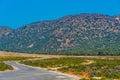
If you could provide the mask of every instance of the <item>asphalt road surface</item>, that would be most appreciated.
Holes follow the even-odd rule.
[[[46,70],[35,68],[20,64],[16,62],[8,62],[6,63],[14,67],[15,69],[15,70],[4,72],[0,72],[0,80],[76,80],[72,77],[74,76],[71,76],[64,74],[56,72]]]

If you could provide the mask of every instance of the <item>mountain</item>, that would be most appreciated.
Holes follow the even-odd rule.
[[[4,26],[0,26],[0,38],[5,35],[5,36],[9,34],[9,33],[13,30],[8,27]]]
[[[9,34],[5,35],[0,38],[0,50],[18,51],[29,52],[42,53],[42,52],[46,53],[51,52],[57,52],[64,53],[88,55],[97,54],[112,54],[119,55],[120,53],[120,16],[111,16],[99,14],[82,14],[78,15],[71,15],[67,16],[54,20],[49,21],[45,21],[35,22],[19,28],[15,30],[12,30]]]

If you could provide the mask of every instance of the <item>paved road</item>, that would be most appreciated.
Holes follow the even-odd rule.
[[[14,69],[16,70],[5,72],[0,72],[0,80],[73,80],[73,77],[63,74],[54,72],[41,69],[34,68],[20,64],[16,62],[8,62],[6,63],[16,68]]]

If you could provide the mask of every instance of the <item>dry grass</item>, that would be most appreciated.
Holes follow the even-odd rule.
[[[55,55],[48,55],[36,54],[23,53],[15,52],[10,52],[0,51],[0,56],[9,56],[22,57],[34,57],[38,58],[36,57],[49,58],[58,58],[56,57],[60,58],[58,57],[63,57],[65,56]]]

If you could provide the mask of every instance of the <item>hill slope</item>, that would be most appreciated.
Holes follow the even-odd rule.
[[[4,26],[0,26],[0,38],[5,35],[7,35],[13,30],[8,27]]]
[[[96,14],[82,14],[78,15],[74,15],[66,16],[62,18],[56,20],[48,21],[44,21],[32,23],[28,25],[24,26],[12,31],[12,32],[5,36],[2,36],[0,39],[0,49],[3,50],[17,51],[34,52],[69,52],[73,53],[90,54],[99,54],[103,53],[108,54],[119,54],[120,52],[120,19],[119,15],[114,17],[106,15]]]

